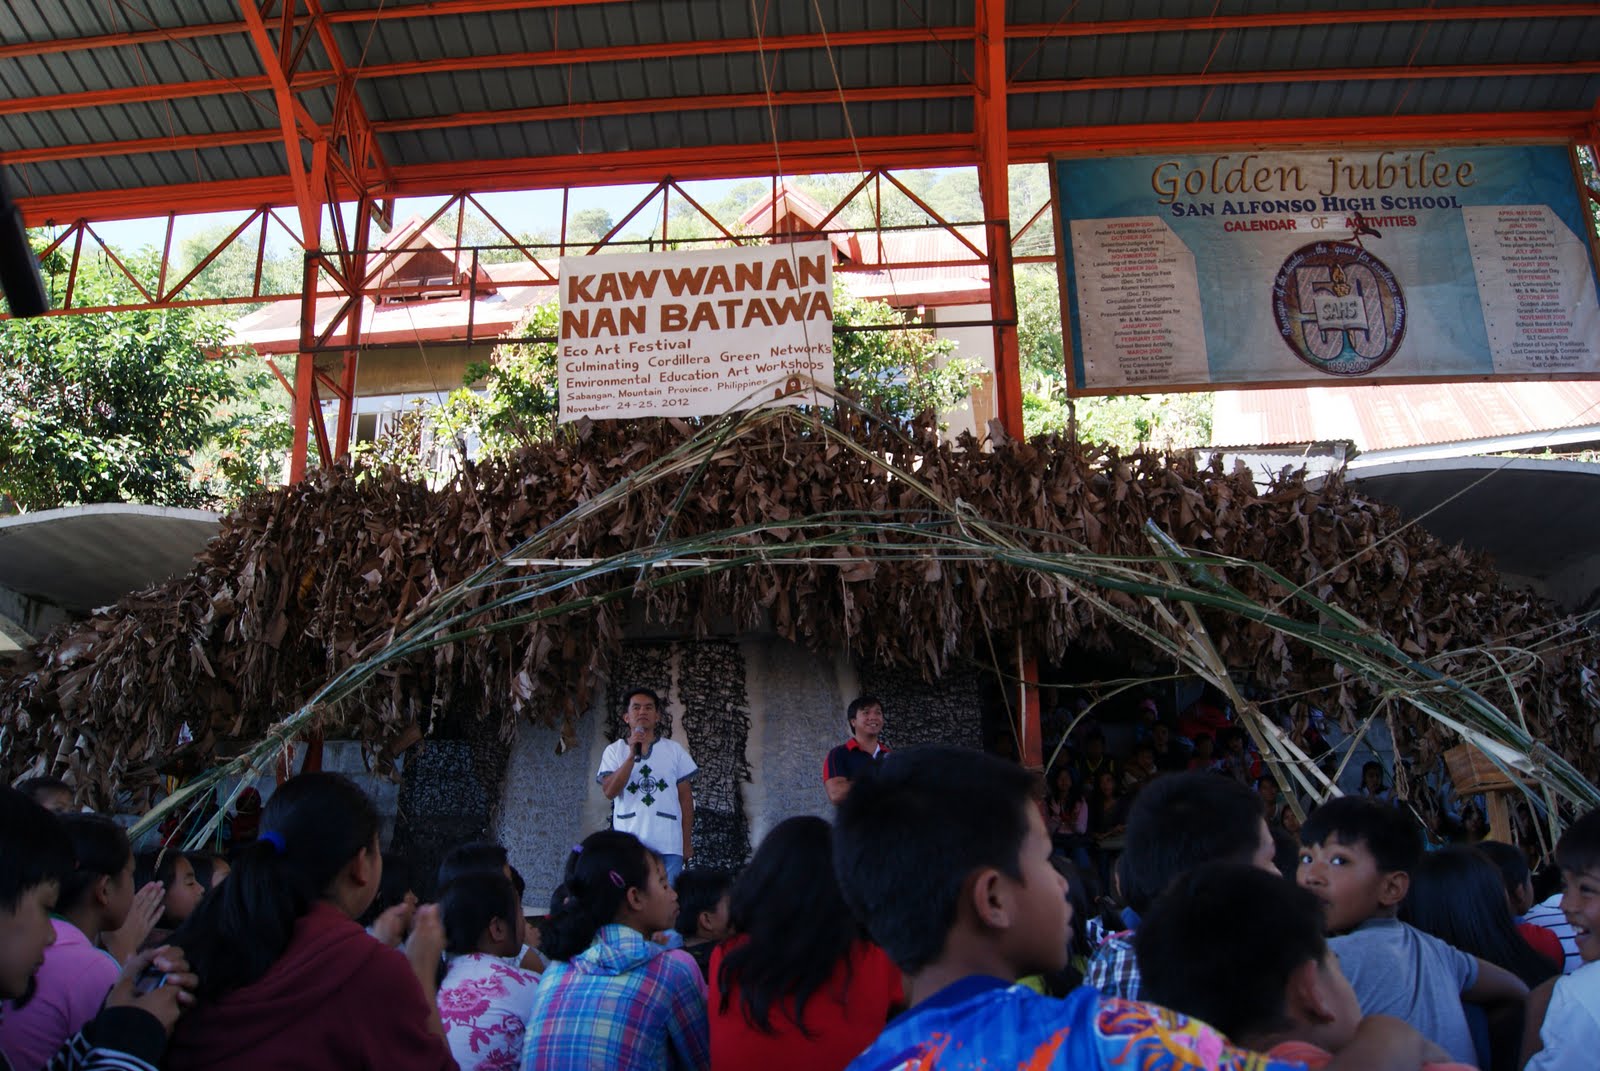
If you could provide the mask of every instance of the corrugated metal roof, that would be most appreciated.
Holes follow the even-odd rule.
[[[1213,412],[1212,441],[1220,446],[1243,447],[1349,440],[1367,452],[1435,444],[1507,437],[1574,427],[1600,426],[1600,381],[1485,382],[1481,383],[1372,385],[1218,391]]]
[[[591,3],[486,11],[447,0],[320,0],[341,66],[358,71],[357,98],[380,133],[389,193],[443,192],[472,182],[477,162],[514,161],[533,175],[541,158],[651,150],[692,150],[694,165],[716,160],[719,147],[756,162],[762,143],[911,137],[942,164],[975,159],[976,4],[971,0],[827,1],[753,5],[744,0],[683,0],[673,3]],[[1398,21],[1399,0],[1285,0],[1269,5],[1238,0],[1009,0],[1006,65],[1014,84],[1007,111],[1013,131],[1058,131],[1059,150],[1071,149],[1076,134],[1145,125],[1551,111],[1583,118],[1600,96],[1600,16],[1550,15],[1551,4],[1506,18],[1507,5],[1446,1]],[[287,199],[287,157],[280,143],[191,148],[206,135],[271,138],[280,126],[265,67],[232,0],[13,0],[0,8],[0,159],[23,154],[11,168],[27,199],[174,185],[204,193],[205,183],[244,178]],[[314,33],[299,65],[297,98],[317,124],[328,127],[334,116],[333,62]],[[768,110],[759,98],[769,86],[776,93],[928,87],[925,100],[809,101]],[[501,111],[685,98],[681,107],[610,116],[544,115],[499,121]],[[205,83],[213,91],[134,103],[94,96],[66,107],[47,98]],[[188,138],[174,150],[108,155],[94,150],[114,141]],[[758,98],[739,108],[697,107],[693,98],[736,94]],[[1457,77],[1419,78],[1415,72],[1439,65],[1480,69]],[[84,37],[108,37],[95,48],[27,48]],[[164,40],[150,30],[208,26],[218,31]],[[81,157],[29,160],[28,154],[81,145]],[[871,45],[849,35],[900,34]],[[1026,92],[1029,81],[1051,81],[1049,92]],[[621,159],[595,179],[615,182]],[[517,166],[495,173],[501,183],[515,178]],[[695,54],[649,54],[675,46]],[[107,213],[121,202],[93,202]]]

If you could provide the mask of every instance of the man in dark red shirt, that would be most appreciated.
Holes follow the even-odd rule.
[[[882,703],[875,696],[863,695],[854,700],[847,709],[847,720],[853,735],[845,743],[830,750],[824,762],[823,773],[824,784],[830,803],[837,805],[848,795],[851,782],[862,772],[871,767],[890,752],[879,740],[885,721]]]

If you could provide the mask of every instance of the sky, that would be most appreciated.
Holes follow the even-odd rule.
[[[559,232],[563,193],[558,189],[499,193],[475,194],[476,199],[514,234],[542,231]],[[147,247],[159,250],[165,238],[167,218],[163,217],[94,223],[94,231],[115,248],[132,250]],[[568,210],[572,213],[599,206],[619,219],[653,187],[649,184],[572,188]],[[179,215],[174,225],[174,249],[186,238],[203,231],[223,226],[233,228],[250,213],[242,211]],[[413,214],[426,218],[445,202],[445,197],[401,198],[396,204],[395,223],[399,224]],[[683,182],[684,190],[702,204],[722,198],[739,180]],[[268,250],[279,253],[292,252],[295,244],[291,234],[275,225],[268,228]],[[279,217],[292,224],[296,220],[293,208],[279,208]],[[447,218],[452,224],[456,214],[452,211]],[[325,230],[324,245],[330,244]]]

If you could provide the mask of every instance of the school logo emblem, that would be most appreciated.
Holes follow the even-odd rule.
[[[1325,374],[1349,377],[1367,375],[1393,358],[1404,336],[1407,317],[1405,299],[1394,273],[1361,243],[1361,234],[1377,234],[1359,218],[1353,240],[1319,242],[1296,249],[1280,267],[1272,287],[1273,311],[1282,338],[1300,360]]]

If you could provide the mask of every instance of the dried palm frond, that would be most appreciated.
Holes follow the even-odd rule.
[[[236,772],[268,769],[286,744],[311,727],[346,733],[369,743],[380,763],[441,722],[510,738],[523,719],[569,726],[597,695],[632,613],[699,632],[724,617],[812,646],[936,677],[958,662],[1014,649],[1018,635],[1046,661],[1080,648],[1145,647],[1227,689],[1238,681],[1280,697],[1269,711],[1240,706],[1275,771],[1306,790],[1325,791],[1314,765],[1279,738],[1278,721],[1303,721],[1314,703],[1354,734],[1376,709],[1392,717],[1423,767],[1464,735],[1569,799],[1587,799],[1583,777],[1600,769],[1593,729],[1600,647],[1590,629],[1535,596],[1503,587],[1484,559],[1447,546],[1336,480],[1316,491],[1291,481],[1261,494],[1248,476],[1199,467],[1187,457],[1114,451],[1053,439],[940,442],[930,425],[902,431],[838,400],[835,414],[766,409],[709,420],[576,425],[516,459],[476,465],[450,486],[432,489],[384,469],[322,471],[303,484],[251,500],[229,517],[192,572],[46,639],[34,671],[0,682],[0,764],[10,776],[40,766],[71,774],[91,803],[151,785],[162,771],[196,776],[196,793]],[[221,745],[241,748],[227,766],[217,764]],[[195,743],[176,746],[186,724]]]
[[[1228,693],[1289,796],[1325,797],[1332,790],[1329,780],[1280,728],[1234,687],[1234,672],[1206,622],[1250,623],[1343,670],[1379,700],[1402,702],[1484,749],[1497,762],[1526,774],[1555,795],[1585,807],[1600,803],[1600,794],[1573,765],[1531,736],[1521,715],[1509,717],[1470,683],[1421,661],[1385,632],[1259,562],[1184,547],[1152,520],[1141,526],[1154,554],[1100,554],[1057,532],[992,519],[938,489],[939,468],[914,450],[874,450],[832,425],[780,410],[729,415],[606,487],[472,574],[420,604],[406,621],[370,646],[233,762],[193,779],[142,821],[148,826],[225,779],[248,778],[268,768],[287,744],[363,690],[383,668],[447,646],[482,642],[511,630],[546,631],[630,599],[671,613],[691,588],[706,591],[754,572],[776,577],[831,571],[841,587],[895,573],[972,590],[1003,576],[1038,603],[1085,606],[1114,632],[1136,637]],[[853,455],[896,488],[895,509],[876,515],[848,509],[767,519],[665,539],[711,469],[749,429],[771,426],[814,438],[812,446]],[[590,526],[641,499],[659,502],[663,485],[675,492],[653,537],[603,556],[563,555]],[[1544,653],[1537,643],[1485,651],[1513,695]],[[1472,652],[1457,649],[1450,658],[1465,664]],[[1005,621],[985,626],[1006,632]]]

